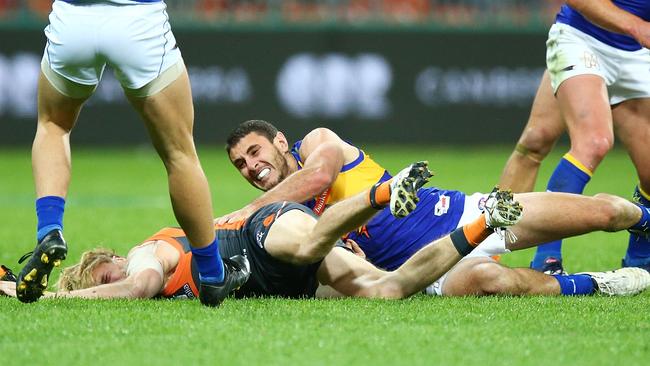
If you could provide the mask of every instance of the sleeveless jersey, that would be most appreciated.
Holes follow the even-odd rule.
[[[437,188],[423,188],[418,193],[420,200],[415,210],[405,218],[397,219],[390,212],[389,208],[382,210],[365,225],[353,232],[349,233],[346,237],[357,242],[365,253],[368,260],[378,267],[389,270],[395,270],[418,250],[432,241],[449,233],[456,228],[464,210],[465,194],[459,191],[441,190]],[[343,166],[333,185],[325,193],[305,203],[305,205],[313,209],[315,213],[321,214],[326,205],[333,204],[369,188],[376,183],[390,179],[392,175],[359,149],[359,157],[354,161]],[[297,141],[291,151],[301,169],[302,163],[299,153],[301,141]]]
[[[568,5],[564,4],[561,8],[556,18],[556,22],[566,24],[581,31],[582,32],[591,36],[606,44],[619,49],[629,51],[635,51],[643,48],[635,39],[627,35],[611,32],[592,23],[579,13]],[[650,21],[650,1],[644,0],[613,0],[612,2],[620,8],[640,17],[646,21]]]
[[[368,156],[362,150],[358,149],[359,153],[358,157],[352,162],[343,166],[340,171],[334,183],[327,190],[317,197],[303,204],[310,208],[318,215],[322,214],[325,208],[329,205],[357,194],[378,182],[387,180],[391,177],[389,173],[375,162]],[[299,150],[303,140],[299,140],[293,146],[291,152],[301,170],[303,163],[300,157]]]

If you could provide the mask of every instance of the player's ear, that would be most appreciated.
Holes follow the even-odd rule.
[[[278,132],[275,137],[273,142],[283,153],[288,151],[289,149],[289,145],[287,140],[285,136],[282,132]]]

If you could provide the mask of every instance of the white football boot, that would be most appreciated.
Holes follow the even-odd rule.
[[[597,286],[597,291],[603,294],[613,296],[625,296],[638,294],[650,286],[650,272],[640,268],[634,267],[627,267],[616,270],[604,272],[588,272],[576,273],[588,275],[593,279]]]
[[[509,190],[502,190],[497,187],[495,187],[486,199],[485,206],[483,212],[485,216],[487,227],[492,229],[500,236],[506,240],[506,243],[514,243],[516,240],[516,236],[508,227],[516,224],[521,219],[523,212],[523,208],[518,201],[514,201],[513,193]]]

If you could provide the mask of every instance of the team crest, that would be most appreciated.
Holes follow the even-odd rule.
[[[437,216],[441,216],[447,213],[450,206],[450,201],[449,196],[445,195],[440,195],[439,200],[436,204],[434,210],[434,215]]]

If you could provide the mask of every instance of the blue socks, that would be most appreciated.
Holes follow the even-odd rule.
[[[37,240],[39,241],[51,231],[56,229],[61,230],[63,229],[63,217],[65,205],[65,199],[57,196],[46,196],[37,199],[35,204],[37,217]]]
[[[216,238],[209,246],[202,248],[196,248],[192,247],[191,250],[193,257],[196,262],[199,272],[199,276],[202,283],[219,284],[224,281],[224,271],[223,262],[218,249],[218,241]]]
[[[634,199],[642,211],[642,216],[639,222],[629,229],[648,233],[648,235],[641,235],[631,231],[628,247],[624,261],[624,266],[636,266],[645,265],[650,263],[650,241],[648,237],[650,234],[650,195],[649,195],[637,186],[634,193]]]
[[[581,194],[592,176],[592,172],[571,155],[567,153],[560,161],[553,173],[547,185],[547,191],[556,192],[563,192]],[[558,240],[542,245],[538,246],[535,256],[531,264],[531,268],[536,269],[541,269],[547,257],[554,257],[558,259],[562,259],[561,249],[562,241]]]
[[[561,290],[561,294],[565,296],[586,295],[592,294],[597,290],[592,279],[589,275],[579,274],[572,275],[552,275],[559,283]]]

